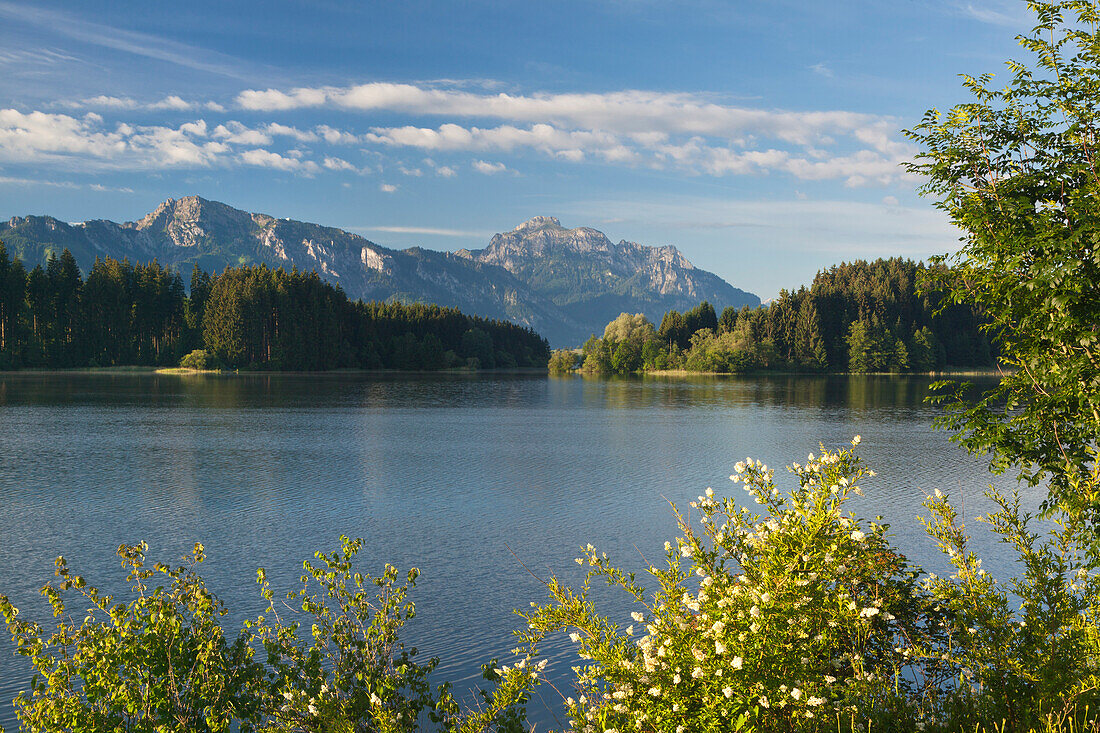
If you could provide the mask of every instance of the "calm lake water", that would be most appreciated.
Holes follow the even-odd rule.
[[[360,568],[377,574],[386,563],[423,570],[413,597],[419,611],[404,640],[442,659],[438,676],[465,688],[479,677],[480,664],[514,647],[515,610],[545,598],[545,590],[524,568],[576,581],[578,546],[590,542],[632,568],[644,567],[640,554],[657,558],[677,527],[667,500],[683,506],[710,485],[719,493],[746,494],[727,480],[734,463],[749,454],[777,468],[862,434],[861,455],[878,474],[852,507],[863,517],[885,516],[902,551],[932,571],[944,566],[915,520],[925,495],[937,487],[961,499],[968,520],[989,507],[981,495],[993,480],[981,461],[971,458],[930,427],[935,412],[923,403],[927,378],[803,377],[602,380],[537,376],[186,376],[137,374],[0,375],[0,589],[30,618],[50,618],[37,589],[52,578],[53,560],[60,553],[93,584],[117,590],[123,578],[114,551],[119,544],[147,540],[151,559],[175,561],[201,540],[209,556],[202,574],[230,608],[233,625],[264,610],[255,583],[256,567],[266,567],[277,591],[293,589],[304,558],[336,547],[340,533],[365,539]],[[5,633],[0,639],[0,725],[16,730],[10,699],[29,682],[29,671]],[[1012,567],[1002,548],[980,525],[970,524],[991,573]],[[545,686],[530,708],[540,730],[554,725],[561,706],[557,693]],[[575,661],[565,638],[545,644],[552,674],[562,681]],[[606,596],[606,608],[627,617],[622,598]],[[1025,506],[1038,505],[1039,491],[1025,491]]]

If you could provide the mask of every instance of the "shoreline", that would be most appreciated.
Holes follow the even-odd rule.
[[[623,375],[586,373],[579,370],[553,373],[542,367],[525,367],[494,369],[401,370],[397,369],[342,369],[307,371],[287,370],[202,370],[179,367],[165,367],[129,365],[125,366],[43,369],[23,369],[0,371],[0,375],[27,375],[84,374],[119,375],[150,374],[184,376],[197,375],[221,375],[236,376],[259,375],[387,375],[414,374],[419,375],[438,374],[442,375],[515,374],[532,374],[595,376],[680,377],[703,377],[816,376],[879,376],[902,377],[914,376],[931,377],[998,377],[1007,373],[995,368],[946,370],[926,372],[872,372],[864,373],[842,372],[776,371],[763,370],[743,373],[719,372],[699,372],[684,370],[660,370],[637,372]]]
[[[461,375],[494,374],[545,374],[547,370],[543,367],[523,367],[473,370],[464,368],[439,370],[359,369],[339,369],[310,371],[290,370],[243,370],[237,369],[215,370],[202,370],[179,367],[128,365],[126,366],[63,368],[47,369],[30,369],[0,370],[0,378],[7,375],[24,375],[28,376],[68,374],[72,375],[87,374],[114,375],[154,374],[163,375],[223,375],[228,376],[269,375],[308,375],[312,376],[333,375],[357,375],[432,374]]]
[[[699,372],[684,370],[660,370],[637,372],[622,376],[663,377],[687,377],[700,376],[733,377],[784,376],[815,376],[819,377],[838,376],[874,376],[907,377],[915,376],[928,377],[1000,377],[1007,373],[995,368],[987,369],[965,369],[922,372],[824,372],[765,370],[739,373],[725,372]],[[593,374],[592,376],[614,376]],[[580,370],[571,373],[581,374]]]

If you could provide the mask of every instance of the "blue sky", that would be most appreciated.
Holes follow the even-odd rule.
[[[924,257],[956,247],[956,234],[898,165],[916,152],[899,130],[915,124],[926,109],[966,101],[958,74],[1004,73],[1004,60],[1025,57],[1013,38],[1031,25],[1024,3],[1013,0],[730,0],[587,0],[574,2],[267,0],[263,2],[0,2],[0,216],[50,214],[64,220],[137,220],[165,198],[196,194],[244,209],[343,227],[389,247],[475,248],[534,215],[557,216],[565,226],[593,226],[613,239],[679,247],[694,263],[766,298],[810,282],[816,270],[844,260],[897,255]]]

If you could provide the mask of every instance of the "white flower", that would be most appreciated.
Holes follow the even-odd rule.
[[[823,705],[825,701],[823,698],[811,696],[807,701],[807,705],[812,706],[818,706]]]
[[[769,593],[766,592],[761,595],[761,602],[765,603],[765,604],[769,603],[773,599],[772,598]]]
[[[851,442],[853,446],[856,446],[860,444],[861,440],[861,436],[857,434],[858,435],[855,435]]]
[[[728,686],[723,688],[722,692],[726,698],[731,698],[733,693],[732,687]]]
[[[633,620],[640,623],[644,620],[644,615],[639,612],[632,612],[630,615]]]
[[[574,632],[570,633],[569,637],[572,642],[576,643],[580,642],[581,638],[579,633]]]
[[[717,655],[723,654],[726,650],[725,645],[720,641],[715,641],[715,651]]]
[[[851,539],[857,542],[862,542],[865,538],[866,535],[862,532],[857,530],[851,533]]]
[[[709,498],[713,497],[714,493],[713,489],[709,487],[705,490],[705,494],[707,498]]]
[[[743,666],[743,660],[741,656],[737,656],[732,659],[731,666],[735,669],[740,670]]]
[[[754,605],[750,610],[750,615],[754,618],[758,618],[761,614],[759,607]]]
[[[796,688],[793,688],[790,693],[791,697],[796,700],[800,699],[802,694],[800,689]]]
[[[376,693],[372,693],[370,697],[370,701],[372,705],[378,706],[383,703]]]
[[[869,618],[873,617],[879,613],[879,609],[873,606],[861,609],[859,613],[860,617]]]

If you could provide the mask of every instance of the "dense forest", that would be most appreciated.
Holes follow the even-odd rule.
[[[469,316],[451,308],[419,304],[351,302],[342,290],[325,282],[316,274],[257,266],[229,268],[219,275],[193,269],[188,296],[181,274],[152,263],[134,265],[125,260],[97,259],[85,280],[69,250],[28,272],[19,259],[10,257],[0,241],[0,369],[97,367],[125,365],[174,366],[187,356],[194,365],[283,370],[324,370],[336,368],[392,369],[501,368],[545,365],[549,352],[547,341],[531,330],[509,322]]]
[[[602,338],[593,337],[582,346],[582,366],[586,371],[609,373],[679,369],[698,372],[734,373],[764,370],[879,372],[932,371],[947,367],[986,367],[992,364],[992,349],[972,307],[946,303],[942,293],[918,287],[919,283],[935,281],[936,271],[910,260],[896,258],[840,264],[818,274],[809,289],[804,287],[795,292],[782,291],[777,299],[759,308],[726,309],[720,314],[706,301],[688,312],[668,311],[657,328],[640,314],[624,314],[608,325]],[[558,351],[550,361],[552,371],[572,368],[575,357],[571,352]]]

